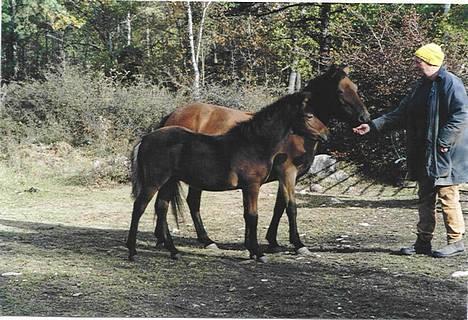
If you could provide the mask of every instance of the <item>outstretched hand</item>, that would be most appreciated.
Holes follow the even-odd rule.
[[[363,135],[367,134],[370,130],[370,125],[368,124],[362,124],[357,127],[353,128],[353,132],[356,134]]]

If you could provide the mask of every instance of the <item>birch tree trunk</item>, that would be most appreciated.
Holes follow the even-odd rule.
[[[188,30],[190,47],[191,51],[192,61],[192,65],[194,73],[193,90],[193,96],[196,100],[200,98],[200,77],[199,62],[201,49],[202,45],[203,31],[206,14],[209,6],[211,2],[203,3],[203,11],[198,32],[197,46],[195,48],[195,42],[193,29],[193,18],[191,6],[191,2],[189,0],[187,3],[188,25]]]
[[[12,27],[10,28],[14,31],[12,31],[11,40],[11,49],[10,47],[11,61],[12,66],[11,68],[12,72],[11,77],[12,78],[16,80],[18,77],[19,72],[18,55],[18,43],[16,33],[14,30],[16,29],[16,13],[17,5],[16,0],[11,0],[10,2],[12,15],[11,13],[11,22]]]
[[[293,44],[294,46],[292,54],[293,58],[293,62],[290,68],[291,69],[290,71],[288,87],[288,93],[291,94],[295,92],[296,91],[297,83],[298,79],[300,82],[300,75],[298,75],[297,67],[298,63],[298,55],[299,47],[298,49],[296,38],[294,34],[293,36]]]
[[[296,81],[297,77],[297,73],[295,69],[296,60],[291,67],[291,69],[289,77],[288,90],[288,94],[291,94],[295,92]]]
[[[302,88],[302,82],[301,73],[297,71],[297,74],[295,84],[295,91],[297,92],[301,90]]]
[[[195,49],[193,29],[193,23],[191,6],[190,2],[187,2],[188,25],[188,30],[189,40],[191,52],[192,61],[192,65],[194,73],[193,88],[193,96],[196,100],[200,98],[200,74],[198,66],[197,57],[195,53]]]
[[[131,34],[132,30],[131,21],[131,15],[129,11],[127,14],[126,25],[127,23],[127,46],[129,46],[131,45],[131,41],[132,37]]]
[[[146,24],[145,34],[146,38],[146,45],[147,57],[150,58],[151,54],[151,45],[150,40],[151,42],[150,32],[149,23],[150,25],[149,19],[147,19]]]

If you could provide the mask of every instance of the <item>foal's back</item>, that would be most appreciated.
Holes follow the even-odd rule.
[[[238,152],[242,144],[233,144],[229,135],[214,136],[197,133],[180,126],[167,126],[159,129],[143,137],[139,147],[138,157],[145,160],[140,162],[144,166],[146,171],[158,185],[163,184],[170,178],[183,181],[190,185],[203,190],[214,191],[231,190],[239,187],[239,175],[243,176],[245,172],[239,172],[239,155],[245,152]]]

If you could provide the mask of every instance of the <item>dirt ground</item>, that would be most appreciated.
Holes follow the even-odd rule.
[[[354,185],[354,191],[330,190],[324,194],[299,194],[298,224],[301,237],[313,254],[309,256],[296,256],[288,242],[286,217],[282,219],[279,232],[279,241],[284,247],[282,252],[268,255],[269,262],[264,264],[249,260],[243,245],[244,229],[241,192],[205,193],[202,202],[202,215],[209,234],[218,243],[220,250],[205,250],[196,240],[196,235],[188,214],[179,228],[173,230],[176,245],[183,255],[179,261],[170,260],[167,250],[156,248],[152,234],[153,222],[152,207],[148,208],[142,219],[138,236],[138,258],[136,262],[127,261],[127,251],[124,245],[130,220],[131,202],[129,185],[96,189],[52,185],[1,185],[0,192],[0,316],[143,317],[268,318],[467,319],[467,277],[453,277],[455,272],[468,270],[466,255],[443,260],[425,256],[404,257],[393,254],[402,246],[412,244],[415,238],[414,227],[416,221],[415,196],[412,189],[398,190],[375,185],[369,188],[362,182]],[[274,203],[277,185],[272,183],[262,188],[259,203],[259,237],[262,245],[266,245],[265,236]],[[446,243],[440,215],[434,246],[439,247]]]

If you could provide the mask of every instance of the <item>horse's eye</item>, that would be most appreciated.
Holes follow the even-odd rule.
[[[309,113],[305,115],[307,119],[311,119],[315,117],[314,114]]]
[[[344,90],[338,89],[337,92],[339,95],[343,95],[344,94]]]

